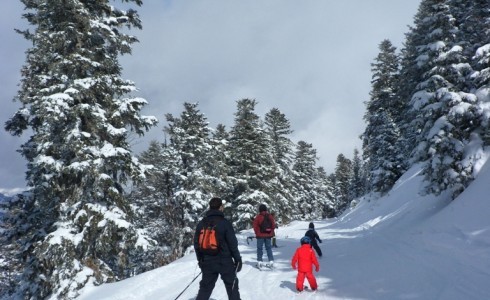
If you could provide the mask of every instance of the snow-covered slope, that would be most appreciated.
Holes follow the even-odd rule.
[[[365,198],[355,207],[338,219],[315,221],[317,231],[323,240],[321,247],[325,256],[320,260],[321,270],[316,275],[319,285],[319,291],[295,294],[295,273],[290,266],[290,260],[294,251],[299,245],[299,240],[307,229],[308,222],[295,222],[277,231],[279,248],[273,250],[278,268],[273,271],[260,271],[253,267],[255,260],[255,241],[247,246],[246,237],[253,234],[248,230],[238,234],[244,265],[243,270],[238,274],[239,284],[242,299],[384,299],[473,300],[490,299],[490,162],[483,166],[476,180],[455,200],[451,202],[449,195],[433,196],[423,196],[416,194],[422,183],[418,168],[414,167],[401,178],[389,194],[379,199]],[[120,282],[96,287],[87,287],[79,299],[175,299],[199,272],[194,254],[192,253],[169,265]],[[192,300],[197,293],[200,277],[178,299]],[[223,284],[219,278],[211,299],[228,299]]]

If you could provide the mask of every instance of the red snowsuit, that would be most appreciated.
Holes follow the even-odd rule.
[[[312,289],[316,290],[318,287],[316,280],[313,274],[313,270],[312,265],[314,265],[317,273],[319,270],[319,264],[317,259],[315,253],[309,244],[304,244],[297,249],[292,259],[292,266],[294,270],[298,269],[298,273],[296,281],[296,288],[299,292],[303,290],[303,285],[305,277],[306,277]],[[295,267],[297,263],[298,267]]]

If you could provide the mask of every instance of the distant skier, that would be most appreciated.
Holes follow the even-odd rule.
[[[311,221],[309,224],[309,228],[305,234],[305,236],[307,236],[310,238],[311,242],[311,247],[313,247],[316,251],[319,257],[321,258],[322,256],[322,252],[317,242],[322,243],[322,241],[319,237],[318,233],[316,232],[314,228],[314,225]]]
[[[312,290],[316,290],[318,287],[316,280],[313,274],[313,270],[312,265],[314,265],[317,273],[320,267],[314,251],[313,250],[310,245],[311,240],[308,236],[304,236],[300,241],[301,245],[296,251],[293,257],[291,262],[293,269],[298,270],[296,281],[296,288],[298,292],[302,292],[304,288],[304,282],[305,276],[309,283]]]
[[[272,247],[271,238],[275,235],[274,230],[276,226],[275,220],[273,216],[269,213],[265,204],[260,204],[259,209],[259,214],[255,218],[253,222],[253,227],[257,242],[257,267],[260,268],[265,264],[262,262],[263,252],[264,245],[266,250],[267,256],[269,261],[267,265],[272,268],[274,263],[274,259],[272,251]]]

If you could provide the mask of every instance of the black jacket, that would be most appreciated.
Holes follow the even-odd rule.
[[[320,241],[321,243],[321,238],[320,240],[319,236],[315,230],[310,228],[304,235],[309,237],[311,241],[311,245],[317,245],[317,239],[319,243]]]
[[[241,259],[240,254],[238,248],[238,243],[232,224],[228,220],[224,218],[224,214],[219,210],[210,210],[206,213],[206,217],[201,220],[197,225],[194,237],[194,247],[196,255],[198,261],[209,260],[217,259],[220,260],[231,258],[236,262]],[[207,218],[216,218],[218,222],[216,226],[216,232],[220,250],[217,255],[207,255],[199,252],[199,234]]]

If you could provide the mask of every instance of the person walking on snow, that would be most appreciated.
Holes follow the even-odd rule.
[[[209,300],[219,275],[223,281],[228,295],[228,300],[240,300],[240,296],[238,286],[238,279],[236,275],[242,268],[242,261],[238,247],[238,242],[232,224],[225,218],[223,213],[224,207],[221,198],[212,198],[209,203],[209,209],[206,213],[206,215],[197,225],[194,237],[194,247],[199,266],[202,272],[202,277],[198,294],[196,300]],[[199,237],[201,230],[209,221],[215,224],[216,237],[219,243],[219,252],[214,255],[202,253],[199,249]]]
[[[314,251],[313,250],[310,245],[311,240],[308,236],[304,236],[300,241],[301,245],[296,251],[292,259],[291,263],[293,269],[298,270],[296,281],[296,288],[298,292],[302,292],[304,288],[304,282],[305,276],[312,290],[316,290],[318,287],[316,280],[313,274],[313,270],[312,265],[314,265],[316,272],[319,272],[320,267]]]
[[[253,222],[253,228],[256,236],[257,244],[257,266],[260,267],[262,266],[263,248],[265,246],[266,251],[269,262],[269,266],[272,267],[274,262],[274,259],[272,251],[271,242],[272,237],[275,235],[274,231],[276,224],[274,217],[269,213],[265,204],[261,204],[259,207],[259,214],[255,218]]]
[[[317,242],[322,243],[322,241],[319,237],[318,233],[316,232],[314,228],[314,225],[311,221],[309,224],[309,228],[305,234],[305,236],[309,237],[311,242],[311,247],[315,249],[317,253],[320,258],[322,257],[322,252]]]

